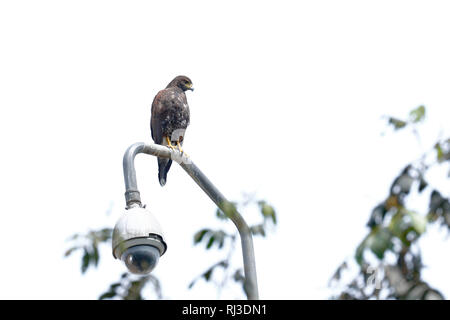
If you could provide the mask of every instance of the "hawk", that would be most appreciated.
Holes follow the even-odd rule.
[[[150,126],[152,137],[155,143],[175,149],[175,144],[180,152],[182,152],[182,146],[184,138],[184,133],[190,122],[190,112],[186,97],[185,91],[189,90],[193,91],[192,82],[187,76],[177,76],[168,84],[166,88],[158,92],[153,101],[152,105]],[[158,158],[158,176],[161,187],[165,185],[167,178],[167,174],[172,163],[171,159]]]

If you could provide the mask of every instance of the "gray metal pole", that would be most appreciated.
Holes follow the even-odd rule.
[[[249,300],[255,300],[259,299],[253,243],[251,231],[246,222],[236,209],[220,192],[191,160],[177,150],[173,150],[167,147],[155,144],[147,144],[140,142],[132,145],[127,149],[124,155],[123,162],[124,177],[126,190],[125,195],[127,208],[137,205],[142,206],[140,195],[137,187],[136,174],[134,160],[137,154],[143,153],[163,158],[169,158],[180,164],[180,165],[225,214],[231,219],[237,228],[240,235],[242,248],[245,278],[244,287]]]

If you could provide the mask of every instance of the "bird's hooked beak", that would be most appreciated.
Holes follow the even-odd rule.
[[[191,83],[190,83],[186,85],[187,90],[189,90],[194,91],[194,89]]]

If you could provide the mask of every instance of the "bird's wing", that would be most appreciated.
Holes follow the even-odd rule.
[[[161,90],[155,97],[152,104],[151,115],[151,134],[153,139],[155,143],[160,144],[162,143],[163,139],[163,133],[162,124],[160,116],[162,113],[164,109],[164,103],[163,98],[162,100],[164,94]]]
[[[190,123],[190,113],[185,94],[180,90],[176,88],[168,88],[163,90],[162,90],[156,95],[152,105],[151,127],[153,140],[158,144],[164,144],[164,139],[163,135],[167,134],[171,135],[173,133],[184,135],[184,131]],[[178,141],[177,137],[171,141]]]

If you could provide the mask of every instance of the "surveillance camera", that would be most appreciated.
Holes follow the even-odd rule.
[[[122,260],[125,264],[131,273],[144,275],[149,273],[154,269],[158,262],[160,256],[164,254],[167,248],[160,225],[152,214],[146,209],[137,206],[129,209],[123,214],[116,224],[113,232],[112,245],[114,258]]]

